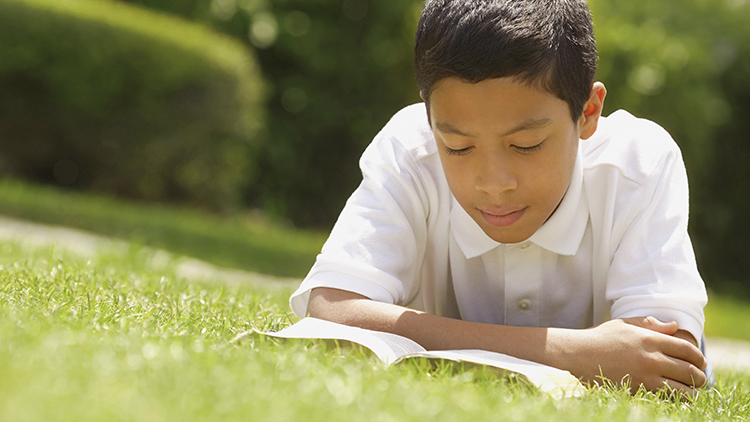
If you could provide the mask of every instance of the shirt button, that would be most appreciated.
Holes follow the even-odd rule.
[[[520,245],[520,247],[521,250],[524,250],[530,247],[531,245],[531,243],[530,242],[526,242]]]
[[[531,305],[531,302],[527,299],[523,299],[518,301],[518,308],[521,310],[526,310],[530,309]]]

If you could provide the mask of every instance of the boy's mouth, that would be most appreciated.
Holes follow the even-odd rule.
[[[478,209],[487,223],[493,226],[502,227],[510,226],[519,220],[524,214],[527,208],[526,206],[521,208],[511,209],[484,209],[478,208]]]

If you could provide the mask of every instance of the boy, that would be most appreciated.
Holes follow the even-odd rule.
[[[404,335],[431,349],[486,349],[565,369],[587,382],[599,382],[602,377],[655,391],[666,385],[692,396],[706,381],[706,361],[700,350],[706,295],[687,233],[687,180],[679,150],[664,129],[621,111],[600,120],[606,89],[595,81],[596,49],[590,15],[584,0],[428,0],[416,33],[415,62],[423,105],[409,106],[395,115],[361,157],[363,180],[348,202],[313,268],[290,300],[294,313]]]

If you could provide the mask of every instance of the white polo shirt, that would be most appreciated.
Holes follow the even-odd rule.
[[[519,244],[502,244],[490,239],[454,199],[446,182],[433,135],[428,124],[424,104],[416,104],[399,111],[375,138],[360,160],[364,180],[349,199],[312,269],[290,300],[294,313],[304,317],[311,288],[329,287],[358,293],[374,300],[401,305],[439,315],[473,321],[506,325],[585,328],[610,319],[649,315],[665,321],[674,320],[700,340],[704,323],[703,308],[707,300],[704,284],[698,272],[688,232],[688,184],[680,151],[669,135],[660,126],[620,111],[600,120],[598,131],[590,139],[581,141],[570,186],[557,210],[531,238]]]

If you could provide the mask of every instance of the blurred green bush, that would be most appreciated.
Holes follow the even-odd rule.
[[[382,1],[357,0],[126,0],[132,3],[172,13],[203,23],[240,39],[255,48],[265,79],[269,82],[268,137],[261,150],[261,170],[256,183],[247,190],[246,201],[251,205],[304,226],[329,226],[335,220],[345,201],[361,180],[358,159],[365,147],[396,110],[408,104],[420,101],[412,64],[413,38],[422,4],[419,0]]]
[[[83,0],[3,0],[0,5],[0,169],[3,174],[143,199],[189,202],[212,208],[236,207],[248,182],[257,171],[257,160],[250,151],[262,123],[262,85],[258,69],[246,46],[194,24],[121,3]]]

